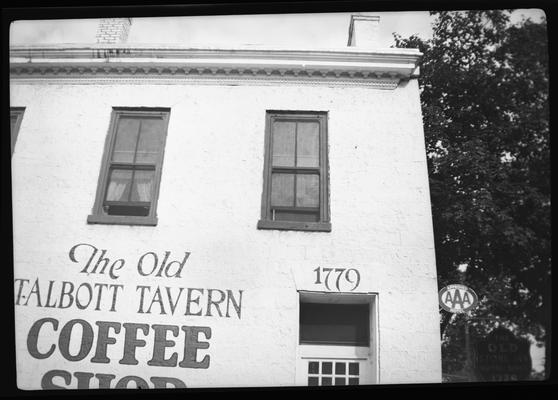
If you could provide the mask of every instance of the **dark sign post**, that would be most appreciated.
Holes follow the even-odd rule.
[[[466,317],[466,322],[464,326],[465,346],[465,350],[466,360],[463,372],[468,380],[471,380],[473,373],[472,368],[470,338],[468,321],[469,319],[469,312],[475,309],[478,305],[478,295],[470,288],[461,284],[453,284],[442,288],[439,292],[439,303],[441,308],[448,312],[455,314],[464,314]]]
[[[512,332],[504,328],[500,327],[495,329],[483,339],[478,341],[475,348],[474,365],[478,379],[482,381],[509,381],[528,380],[531,372],[532,363],[530,355],[530,342],[526,339],[516,338]]]

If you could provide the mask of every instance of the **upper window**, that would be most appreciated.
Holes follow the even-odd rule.
[[[267,113],[266,126],[266,141],[264,169],[264,184],[262,200],[262,215],[257,228],[264,229],[308,230],[313,231],[330,231],[328,199],[327,134],[327,114],[323,112],[287,112],[277,111]]]
[[[138,225],[157,225],[156,209],[169,113],[170,109],[152,108],[114,108],[103,160],[93,213],[88,218],[88,223],[104,223]]]
[[[10,117],[11,139],[11,154],[13,155],[14,150],[19,129],[23,116],[25,108],[21,107],[10,107]]]

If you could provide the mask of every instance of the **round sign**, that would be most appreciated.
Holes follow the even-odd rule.
[[[472,289],[460,284],[456,284],[452,285],[449,285],[443,288],[439,292],[439,305],[445,310],[452,313],[464,313],[470,311],[476,307],[478,303],[478,297]]]

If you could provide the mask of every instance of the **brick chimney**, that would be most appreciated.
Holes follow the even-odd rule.
[[[352,14],[349,29],[348,44],[346,46],[364,48],[372,48],[378,46],[377,41],[380,17],[376,15]]]
[[[132,22],[132,18],[104,18],[100,20],[97,31],[96,36],[97,43],[111,44],[120,43],[124,43],[127,41],[128,35]]]

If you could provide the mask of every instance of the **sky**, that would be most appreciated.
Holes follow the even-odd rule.
[[[158,44],[177,44],[194,47],[254,45],[295,49],[328,48],[341,48],[347,46],[350,12],[338,13],[286,14],[207,16],[144,18],[134,18],[127,43]],[[54,20],[14,21],[10,28],[10,45],[24,44],[33,45],[63,43],[81,44],[94,43],[99,19],[74,19],[70,20]],[[432,19],[427,11],[398,12],[371,12],[366,14],[381,16],[377,41],[379,47],[389,47],[394,45],[393,31],[405,37],[415,34],[425,39],[432,37],[431,26]],[[515,10],[512,16],[512,23],[524,17],[529,17],[538,21],[544,13],[536,9]]]

